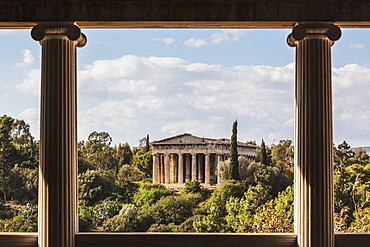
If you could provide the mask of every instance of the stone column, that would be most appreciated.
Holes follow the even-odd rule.
[[[186,154],[185,159],[186,166],[185,173],[186,173],[185,178],[185,182],[190,182],[191,180],[191,167],[190,154]]]
[[[180,153],[178,155],[178,182],[179,184],[183,184],[184,182],[184,168],[183,155],[184,154]]]
[[[165,184],[169,184],[170,182],[170,157],[169,157],[170,155],[169,154],[165,154],[164,167],[165,165]]]
[[[159,161],[160,173],[160,177],[159,175],[160,179],[160,183],[164,184],[165,173],[164,164],[164,156],[161,154],[159,154]]]
[[[173,183],[178,183],[178,156],[176,154],[172,154],[173,162]]]
[[[217,172],[219,168],[219,164],[223,161],[223,154],[217,154],[217,161],[216,168]],[[215,180],[217,181],[217,185],[219,183],[220,179],[218,173],[215,177]]]
[[[70,23],[48,23],[35,26],[31,32],[32,38],[40,43],[42,47],[41,82],[41,113],[40,136],[40,157],[39,190],[38,246],[47,247],[75,247],[75,234],[78,230],[77,202],[78,198],[77,189],[77,111],[76,68],[76,47],[83,47],[86,43],[86,37],[81,33],[80,28]]]
[[[206,153],[208,154],[205,154],[205,184],[208,184],[209,186],[211,179],[211,171],[210,158],[210,154]]]
[[[197,180],[197,162],[195,161],[197,161],[196,157],[197,159],[197,154],[195,153],[196,154],[191,154],[192,156],[192,162],[191,177],[191,181],[193,181]]]
[[[204,183],[204,154],[198,154],[197,161],[198,170],[197,179],[200,183]]]
[[[159,155],[157,154],[153,154],[153,183],[160,183],[161,179],[160,181],[160,170]]]
[[[332,149],[333,145],[332,128],[332,100],[331,77],[331,45],[342,36],[340,29],[333,24],[311,23],[305,23],[296,26],[288,37],[288,44],[296,48],[295,128],[295,231],[298,237],[298,247],[334,247],[334,229],[333,216],[334,212],[333,193],[333,164]]]

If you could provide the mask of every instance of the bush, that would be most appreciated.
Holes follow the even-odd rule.
[[[172,195],[173,193],[167,189],[162,185],[153,185],[143,184],[135,194],[133,198],[134,204],[138,207],[148,207],[155,204],[157,201],[164,197]]]
[[[0,227],[1,231],[18,232],[37,232],[38,230],[37,219],[38,221],[38,214],[37,205],[35,205],[27,204],[24,210],[19,211],[17,215],[13,218],[4,220],[0,220]]]
[[[166,225],[172,223],[176,225],[180,224],[193,215],[193,211],[201,201],[201,196],[198,194],[187,194],[189,195],[175,196],[171,196],[165,197],[160,200],[154,205],[147,209],[145,214],[153,219],[156,224],[164,224]]]
[[[106,220],[103,224],[103,231],[108,232],[132,232],[136,230],[137,218],[137,209],[135,205],[131,204],[124,204],[121,209],[118,215]]]
[[[111,196],[113,190],[114,184],[107,178],[100,175],[101,173],[97,171],[93,170],[87,170],[86,172],[81,174],[78,176],[79,186],[79,199],[86,200],[89,202],[89,205],[92,205]]]

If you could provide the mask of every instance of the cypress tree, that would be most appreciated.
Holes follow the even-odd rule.
[[[265,143],[263,139],[262,138],[261,149],[261,160],[260,162],[265,165],[269,165],[268,163],[268,159]]]
[[[149,138],[149,134],[147,134],[146,141],[145,152],[151,151],[150,150],[150,145]]]
[[[231,140],[230,153],[230,178],[234,180],[239,180],[239,168],[238,159],[237,140],[237,121],[236,119],[234,123],[233,123]]]

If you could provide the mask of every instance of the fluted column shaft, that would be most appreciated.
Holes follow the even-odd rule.
[[[296,47],[296,71],[295,104],[295,222],[295,231],[298,235],[298,247],[334,247],[334,231],[333,216],[334,212],[333,193],[333,166],[332,147],[333,141],[332,128],[331,48],[334,42],[340,38],[341,33],[339,28],[331,24],[309,23],[296,26],[288,38],[289,45]]]
[[[164,163],[165,169],[165,184],[169,184],[170,182],[170,156],[169,154],[165,154],[165,159]]]
[[[186,165],[185,176],[185,182],[190,182],[191,180],[191,156],[190,154],[186,154],[185,159],[186,159],[185,161]]]
[[[153,183],[160,183],[160,170],[159,155],[157,154],[153,154]]]
[[[165,160],[164,162],[165,157],[164,155],[160,155],[160,168],[161,172],[160,179],[161,183],[165,183]]]
[[[178,156],[176,154],[172,154],[173,162],[173,183],[178,183]]]
[[[184,168],[183,155],[184,154],[180,153],[178,155],[178,183],[180,184],[184,183]]]
[[[40,136],[40,163],[39,186],[39,234],[38,239],[40,247],[75,247],[75,234],[77,230],[77,136],[76,57],[76,46],[82,47],[86,42],[86,38],[76,25],[65,23],[36,25],[32,30],[31,34],[34,39],[40,42],[42,49],[41,82],[41,113]]]
[[[192,164],[191,181],[193,181],[197,180],[197,154],[195,153],[196,154],[192,154]]]
[[[210,154],[205,154],[205,184],[210,184],[211,178],[211,173],[210,158]]]
[[[220,169],[219,168],[220,163],[223,161],[222,156],[223,158],[223,154],[217,154],[217,163],[216,170]],[[219,181],[221,181],[220,179],[219,172],[216,177],[217,183],[218,185]]]

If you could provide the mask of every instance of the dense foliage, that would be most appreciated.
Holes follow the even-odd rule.
[[[148,135],[140,140],[138,147],[132,148],[126,143],[112,146],[112,138],[108,133],[94,131],[88,137],[86,142],[82,141],[78,144],[79,218],[80,231],[131,232],[253,232],[293,232],[293,216],[294,198],[293,194],[294,154],[292,140],[280,140],[278,144],[269,146],[263,141],[257,149],[255,162],[239,156],[237,162],[229,160],[220,163],[217,172],[222,184],[216,187],[205,188],[197,181],[188,182],[180,191],[171,191],[162,185],[151,183],[152,169],[152,156]],[[30,126],[22,120],[17,120],[5,115],[0,117],[0,231],[18,231],[31,232],[37,231],[37,206],[39,143],[30,134]],[[335,195],[335,231],[340,232],[370,232],[370,160],[365,150],[352,149],[345,141],[333,149],[334,159]],[[232,132],[236,135],[236,121]]]

